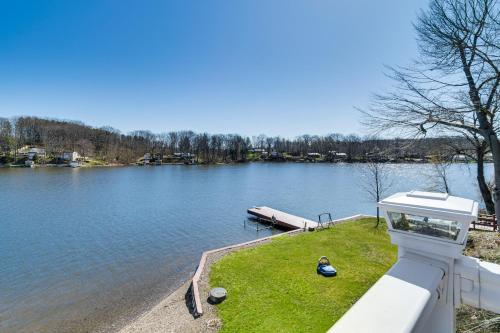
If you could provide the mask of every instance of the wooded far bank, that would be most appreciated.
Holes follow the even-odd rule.
[[[30,151],[42,163],[59,163],[62,157],[72,153],[84,160],[91,160],[106,164],[119,164],[142,163],[146,160],[168,162],[180,162],[205,164],[241,162],[256,160],[285,161],[363,162],[367,161],[394,162],[424,162],[437,156],[444,159],[475,160],[475,147],[462,137],[425,138],[417,140],[399,139],[382,139],[370,137],[361,137],[355,134],[345,135],[335,133],[323,136],[313,135],[304,135],[291,139],[261,135],[250,138],[236,134],[219,134],[197,133],[190,131],[175,131],[156,134],[149,131],[135,131],[125,134],[111,127],[94,128],[79,122],[37,118],[33,117],[18,117],[10,119],[0,118],[0,164],[22,164]]]

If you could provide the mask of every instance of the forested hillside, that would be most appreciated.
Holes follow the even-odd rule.
[[[364,161],[368,159],[391,160],[401,160],[406,158],[423,159],[430,155],[436,154],[448,156],[473,150],[469,143],[461,137],[445,138],[430,138],[418,140],[362,138],[357,135],[332,134],[323,136],[311,135],[304,135],[294,138],[268,137],[264,135],[246,137],[236,134],[219,134],[197,133],[190,131],[174,131],[155,134],[149,131],[135,131],[125,134],[111,127],[95,128],[79,122],[37,118],[33,117],[17,117],[12,119],[0,118],[0,153],[14,160],[19,149],[26,146],[46,148],[47,155],[55,156],[64,151],[75,151],[84,157],[90,157],[110,163],[134,163],[146,153],[168,156],[178,153],[190,153],[196,155],[196,161],[200,163],[231,162],[260,158],[261,153],[255,153],[253,149],[262,149],[270,158],[272,151],[284,156],[296,157],[305,156],[309,153],[318,153],[325,156],[334,152],[345,153],[346,161]]]

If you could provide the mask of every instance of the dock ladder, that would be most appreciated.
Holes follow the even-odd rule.
[[[318,215],[318,224],[317,229],[329,228],[333,221],[330,212],[326,212]],[[322,218],[323,217],[325,218]]]

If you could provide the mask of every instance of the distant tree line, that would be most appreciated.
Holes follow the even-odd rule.
[[[250,138],[235,134],[219,134],[197,133],[190,131],[177,131],[155,134],[149,131],[135,131],[125,134],[111,127],[94,128],[79,122],[48,119],[33,117],[17,117],[12,119],[0,118],[0,154],[16,159],[19,148],[29,146],[45,148],[48,155],[57,155],[64,151],[77,151],[82,157],[90,157],[110,163],[131,163],[136,161],[146,153],[168,156],[177,153],[193,153],[198,163],[237,162],[260,157],[264,153],[269,156],[274,152],[291,156],[305,156],[309,153],[318,153],[326,156],[334,152],[345,152],[347,161],[399,160],[407,158],[422,159],[430,155],[448,156],[466,151],[472,156],[475,147],[461,137],[447,138],[429,138],[418,140],[365,138],[355,135],[332,134],[323,136],[304,135],[291,139],[261,135]]]

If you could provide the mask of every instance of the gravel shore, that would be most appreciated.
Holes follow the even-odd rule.
[[[229,253],[240,250],[244,248],[254,247],[270,241],[270,239],[266,239],[261,241],[238,247],[223,250],[212,253],[208,255],[204,270],[199,281],[200,294],[205,296],[202,297],[203,315],[198,318],[194,318],[190,309],[192,305],[190,286],[191,286],[191,280],[186,282],[174,292],[162,300],[152,308],[137,318],[131,321],[118,332],[121,333],[140,333],[177,332],[187,333],[210,332],[217,332],[223,324],[217,316],[217,308],[207,302],[207,297],[210,289],[209,282],[210,267],[214,263]]]
[[[191,281],[188,281],[179,288],[148,311],[132,322],[128,324],[118,332],[123,333],[170,332],[184,332],[188,333],[199,332],[205,332],[218,329],[218,325],[212,328],[210,326],[215,316],[215,323],[219,322],[214,313],[207,313],[202,317],[195,319],[190,312],[187,304],[190,298],[189,291]]]

